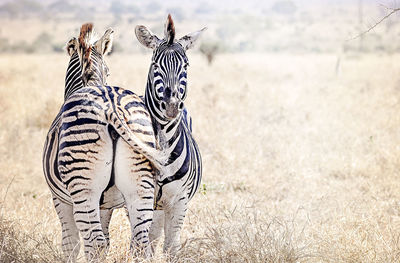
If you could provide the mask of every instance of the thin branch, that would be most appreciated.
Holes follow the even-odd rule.
[[[377,22],[372,26],[370,27],[366,30],[354,37],[347,40],[350,41],[356,39],[368,33],[376,27],[385,20],[395,13],[399,11],[400,11],[400,8],[393,8],[387,7],[385,6],[386,9],[391,10],[391,11]]]
[[[5,202],[9,189],[14,180],[16,176],[16,175],[15,173],[11,180],[6,189],[6,191],[4,195],[3,200],[1,204],[1,211],[3,208],[3,206]]]

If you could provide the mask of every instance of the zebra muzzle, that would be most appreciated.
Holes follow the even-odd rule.
[[[165,113],[166,117],[171,119],[176,118],[179,113],[183,108],[183,102],[179,101],[171,103],[166,103],[165,108]]]

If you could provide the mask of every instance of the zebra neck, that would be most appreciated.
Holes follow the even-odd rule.
[[[65,83],[64,99],[66,99],[73,93],[77,90],[83,87],[83,84],[81,75],[82,73],[79,59],[78,52],[75,52],[71,57],[67,70],[66,74]]]
[[[160,124],[156,131],[157,136],[159,139],[161,144],[164,144],[164,147],[170,147],[178,136],[180,132],[182,132],[181,122],[182,120],[182,114],[180,114],[173,120],[172,120],[165,125],[161,126]]]
[[[156,100],[152,90],[154,89],[152,86],[152,80],[150,76],[148,76],[147,86],[146,87],[144,99],[145,104],[153,120],[153,126],[155,126],[159,125],[164,126],[168,124],[168,120],[163,117],[163,115],[160,109],[160,105],[158,101]]]

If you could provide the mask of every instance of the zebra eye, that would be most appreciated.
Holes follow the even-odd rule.
[[[182,88],[180,88],[179,91],[182,95],[184,93],[184,89]]]

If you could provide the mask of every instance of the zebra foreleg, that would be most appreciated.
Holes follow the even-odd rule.
[[[164,248],[163,249],[164,253],[168,253],[172,256],[175,256],[180,247],[180,232],[183,225],[186,212],[187,208],[187,198],[182,197],[174,204],[165,208],[165,222],[164,226],[165,236]]]
[[[164,225],[164,211],[162,210],[155,210],[153,213],[153,220],[150,228],[149,237],[150,242],[152,251],[152,254],[154,254],[158,243],[163,231]]]
[[[76,262],[77,257],[79,253],[80,247],[79,231],[75,223],[73,213],[73,209],[72,205],[67,204],[61,201],[56,197],[53,196],[53,202],[57,213],[61,223],[62,229],[62,249],[64,256],[64,262]]]

